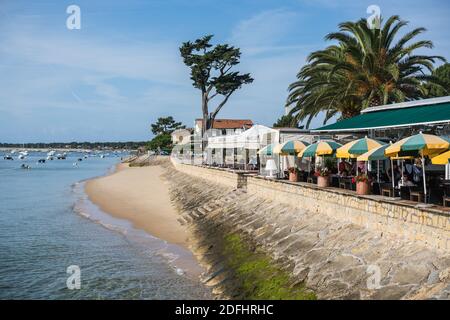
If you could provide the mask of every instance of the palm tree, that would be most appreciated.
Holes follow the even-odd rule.
[[[423,85],[425,81],[433,81],[434,77],[430,74],[433,70],[433,65],[436,60],[446,61],[443,57],[414,54],[417,49],[433,47],[432,41],[424,40],[411,43],[414,38],[426,30],[422,28],[417,28],[403,35],[398,41],[394,42],[397,37],[399,30],[406,26],[407,22],[402,20],[397,16],[391,16],[380,29],[372,29],[367,26],[367,22],[364,18],[356,22],[344,22],[339,25],[340,31],[328,34],[324,39],[338,42],[326,48],[312,53],[308,58],[306,64],[297,75],[298,80],[289,86],[289,94],[286,105],[293,107],[291,112],[299,122],[307,119],[306,126],[308,127],[312,119],[321,112],[325,112],[325,118],[324,123],[332,117],[338,114],[345,119],[359,114],[362,109],[371,106],[405,101],[423,98],[426,94]]]

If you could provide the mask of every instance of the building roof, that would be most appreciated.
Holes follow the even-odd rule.
[[[396,128],[419,125],[446,123],[450,122],[450,97],[445,97],[429,99],[374,107],[365,109],[360,115],[312,130],[318,132],[366,131],[372,129],[379,129]]]
[[[254,125],[253,124],[252,120],[246,119],[215,119],[212,128],[215,129],[229,129],[248,128]],[[202,119],[196,119],[196,122],[201,128],[202,124]]]
[[[278,131],[282,133],[302,133],[307,134],[305,133],[310,133],[311,130],[307,129],[294,128],[290,127],[272,127],[273,129]]]

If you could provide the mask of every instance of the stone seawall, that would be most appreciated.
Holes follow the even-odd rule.
[[[435,246],[418,238],[395,234],[395,230],[383,225],[391,222],[395,217],[378,214],[369,207],[377,205],[364,198],[353,197],[347,200],[344,195],[254,178],[247,178],[246,188],[237,188],[238,176],[231,172],[184,165],[175,165],[176,170],[171,169],[167,171],[166,177],[170,187],[173,202],[181,213],[180,222],[189,225],[193,233],[192,250],[207,269],[204,279],[207,284],[213,286],[215,293],[234,298],[246,298],[240,294],[232,270],[227,270],[223,263],[224,259],[221,243],[224,236],[231,233],[240,235],[256,249],[266,251],[276,264],[289,273],[292,285],[302,283],[322,299],[418,299],[427,298],[448,299],[450,292],[450,252],[439,245]],[[442,236],[449,230],[441,229],[437,233]],[[362,207],[358,201],[367,201],[367,207]]]
[[[349,194],[336,188],[328,189],[320,188],[306,184],[292,184],[254,177],[249,177],[247,181],[247,189],[249,193],[265,198],[275,200],[315,213],[325,214],[340,221],[352,223],[382,234],[389,233],[406,240],[415,240],[438,249],[450,250],[450,215],[433,209],[417,208],[410,205],[404,205],[385,198],[366,196],[359,196],[355,194]]]
[[[213,182],[218,182],[233,188],[240,186],[245,185],[248,193],[267,199],[275,200],[288,205],[315,213],[325,214],[340,221],[352,223],[380,233],[389,233],[408,240],[420,241],[429,246],[439,249],[450,250],[450,214],[428,208],[419,208],[408,205],[403,205],[387,198],[368,196],[359,196],[355,194],[350,194],[344,190],[333,188],[327,189],[319,188],[314,185],[302,183],[291,184],[285,181],[281,182],[274,180],[251,176],[245,177],[246,182],[242,182],[243,176],[227,171],[187,165],[177,165],[177,169],[185,173],[198,176]]]

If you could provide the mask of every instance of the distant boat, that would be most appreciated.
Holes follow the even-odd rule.
[[[102,154],[101,156],[100,154],[100,158],[104,158],[106,156]]]
[[[58,160],[65,160],[66,158],[66,156],[62,154],[57,154],[56,156]]]
[[[28,154],[28,151],[24,150],[25,151],[20,151],[19,154],[25,156],[29,155]]]
[[[5,155],[4,157],[4,160],[14,160],[12,156],[8,154],[9,155]]]
[[[48,155],[46,159],[48,160],[52,160],[55,158],[53,156],[49,155]]]
[[[47,155],[48,156],[54,156],[55,155],[55,151],[52,150],[48,152]]]
[[[38,163],[45,163],[46,161],[46,159],[40,159],[39,158]]]
[[[10,152],[11,154],[15,154],[17,151],[15,149]]]
[[[21,154],[18,156],[19,161],[20,160],[21,160],[25,159],[25,155]]]

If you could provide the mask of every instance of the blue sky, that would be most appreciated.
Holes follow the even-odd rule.
[[[149,126],[157,117],[171,115],[189,126],[200,113],[200,94],[189,81],[189,71],[182,63],[178,50],[181,42],[195,39],[205,34],[214,34],[215,43],[226,42],[242,48],[240,71],[251,73],[255,80],[253,84],[246,86],[232,97],[219,116],[229,118],[249,118],[260,124],[271,125],[284,111],[287,88],[311,51],[323,48],[328,44],[322,39],[329,32],[335,31],[339,22],[368,16],[365,9],[372,4],[379,5],[383,16],[398,14],[404,19],[410,21],[409,29],[422,26],[428,29],[423,37],[433,41],[436,48],[425,53],[442,55],[449,59],[450,4],[446,1],[428,0],[391,1],[273,0],[191,0],[65,1],[40,1],[2,0],[0,11],[0,142],[105,141],[145,140],[151,137]],[[66,25],[66,7],[76,3],[81,9],[81,30],[67,30]],[[322,120],[319,116],[311,126],[321,125]]]

